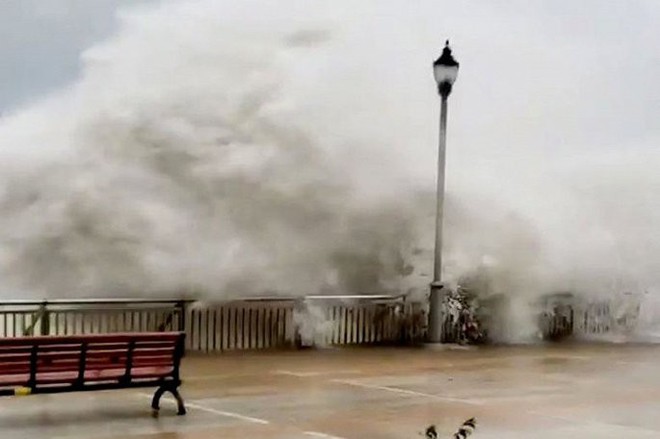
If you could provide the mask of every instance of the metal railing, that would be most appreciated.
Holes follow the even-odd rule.
[[[16,337],[26,335],[67,335],[122,332],[185,331],[187,350],[205,352],[303,347],[308,346],[414,343],[425,340],[426,318],[423,303],[408,301],[405,296],[373,295],[365,296],[354,295],[350,296],[309,296],[302,298],[269,297],[218,302],[214,303],[177,300],[115,299],[27,301],[0,301],[0,337]],[[571,296],[550,296],[539,319],[539,328],[546,339],[559,339],[573,335],[580,337],[606,334],[620,327],[634,326],[634,322],[614,318],[608,302],[590,303],[575,301]],[[443,342],[457,342],[460,334],[460,325],[449,314],[444,323]],[[487,315],[498,315],[497,309],[504,304],[494,301],[487,306]],[[483,320],[486,328],[499,325],[496,318]]]
[[[576,332],[587,335],[595,335],[608,333],[616,326],[613,321],[613,320],[609,302],[599,302],[597,303],[589,303],[578,308],[577,313],[577,318],[575,324],[575,328]]]
[[[285,299],[265,299],[260,299],[233,301],[217,303],[195,303],[190,306],[185,328],[187,335],[187,348],[190,350],[207,352],[246,349],[262,349],[292,346],[293,329],[293,302]]]
[[[185,331],[187,350],[207,352],[329,345],[375,344],[419,341],[423,339],[425,320],[420,304],[407,302],[404,296],[310,296],[303,298],[257,298],[211,303],[175,300],[109,299],[29,301],[0,301],[0,337],[15,337],[27,335],[65,335],[120,332]]]
[[[247,349],[259,349],[333,345],[376,344],[419,341],[423,336],[421,307],[414,303],[407,303],[404,296],[309,296],[304,298],[269,298],[247,299],[232,302],[196,304],[191,307],[186,329],[190,349],[205,352]]]
[[[637,315],[633,313],[616,317],[612,309],[612,300],[595,300],[581,297],[568,293],[557,293],[542,296],[535,302],[530,305],[530,309],[538,311],[537,319],[538,329],[542,338],[546,340],[560,340],[570,337],[582,338],[587,339],[609,334],[633,331],[636,324]],[[508,314],[505,310],[509,305],[509,298],[503,295],[492,297],[486,303],[481,303],[476,316],[488,338],[489,333],[498,333],[499,327],[506,326],[506,322],[501,320]],[[460,341],[463,329],[461,322],[456,313],[446,312],[443,322],[442,343],[455,343]]]
[[[564,332],[575,336],[579,338],[597,338],[603,335],[610,335],[614,334],[623,335],[633,333],[638,323],[641,304],[631,297],[624,310],[616,310],[616,299],[585,300],[575,300],[571,303],[565,304],[555,312],[554,321],[567,328]],[[561,327],[557,330],[561,331]]]
[[[12,301],[0,302],[0,337],[13,337],[31,335],[70,335],[100,333],[135,332],[149,332],[169,330],[182,330],[184,326],[186,302],[170,300],[110,299],[94,299],[90,300]]]

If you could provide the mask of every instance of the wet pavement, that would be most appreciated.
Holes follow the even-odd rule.
[[[474,438],[660,438],[660,346],[624,345],[565,345],[469,349],[412,349],[378,348],[190,356],[184,360],[182,393],[186,399],[189,414],[183,417],[176,416],[173,401],[163,401],[160,419],[150,417],[149,404],[153,389],[6,397],[0,399],[0,432],[2,438],[23,439],[59,438],[186,439],[226,438],[324,439],[393,439],[418,438],[426,425],[434,422],[443,437],[449,437],[465,419],[476,415],[478,423]]]

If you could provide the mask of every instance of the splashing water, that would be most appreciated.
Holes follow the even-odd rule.
[[[325,28],[305,28],[293,23],[263,35],[231,24],[230,19],[218,17],[213,3],[172,5],[141,15],[129,15],[117,37],[85,53],[83,75],[75,87],[2,121],[3,175],[1,244],[4,289],[53,296],[80,295],[179,294],[183,291],[215,295],[237,295],[275,293],[294,295],[338,291],[375,291],[397,287],[400,277],[410,271],[403,256],[412,248],[414,235],[400,191],[360,184],[358,172],[369,172],[369,164],[356,165],[351,139],[315,137],[301,122],[304,109],[288,91],[297,80],[295,60],[322,46],[332,36]]]

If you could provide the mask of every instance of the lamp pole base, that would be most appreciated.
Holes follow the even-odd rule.
[[[443,340],[443,327],[445,318],[442,305],[447,292],[442,283],[435,281],[430,285],[429,308],[429,322],[428,341],[431,343],[441,343]]]

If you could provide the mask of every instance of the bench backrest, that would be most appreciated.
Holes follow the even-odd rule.
[[[178,370],[184,347],[184,333],[175,332],[167,333],[131,333],[123,334],[62,336],[48,337],[25,337],[0,339],[0,376],[30,374],[30,381],[34,383],[38,374],[77,372],[79,381],[84,381],[87,374],[91,371],[114,370],[130,381],[133,371],[142,368],[172,368],[173,378],[178,379]]]

